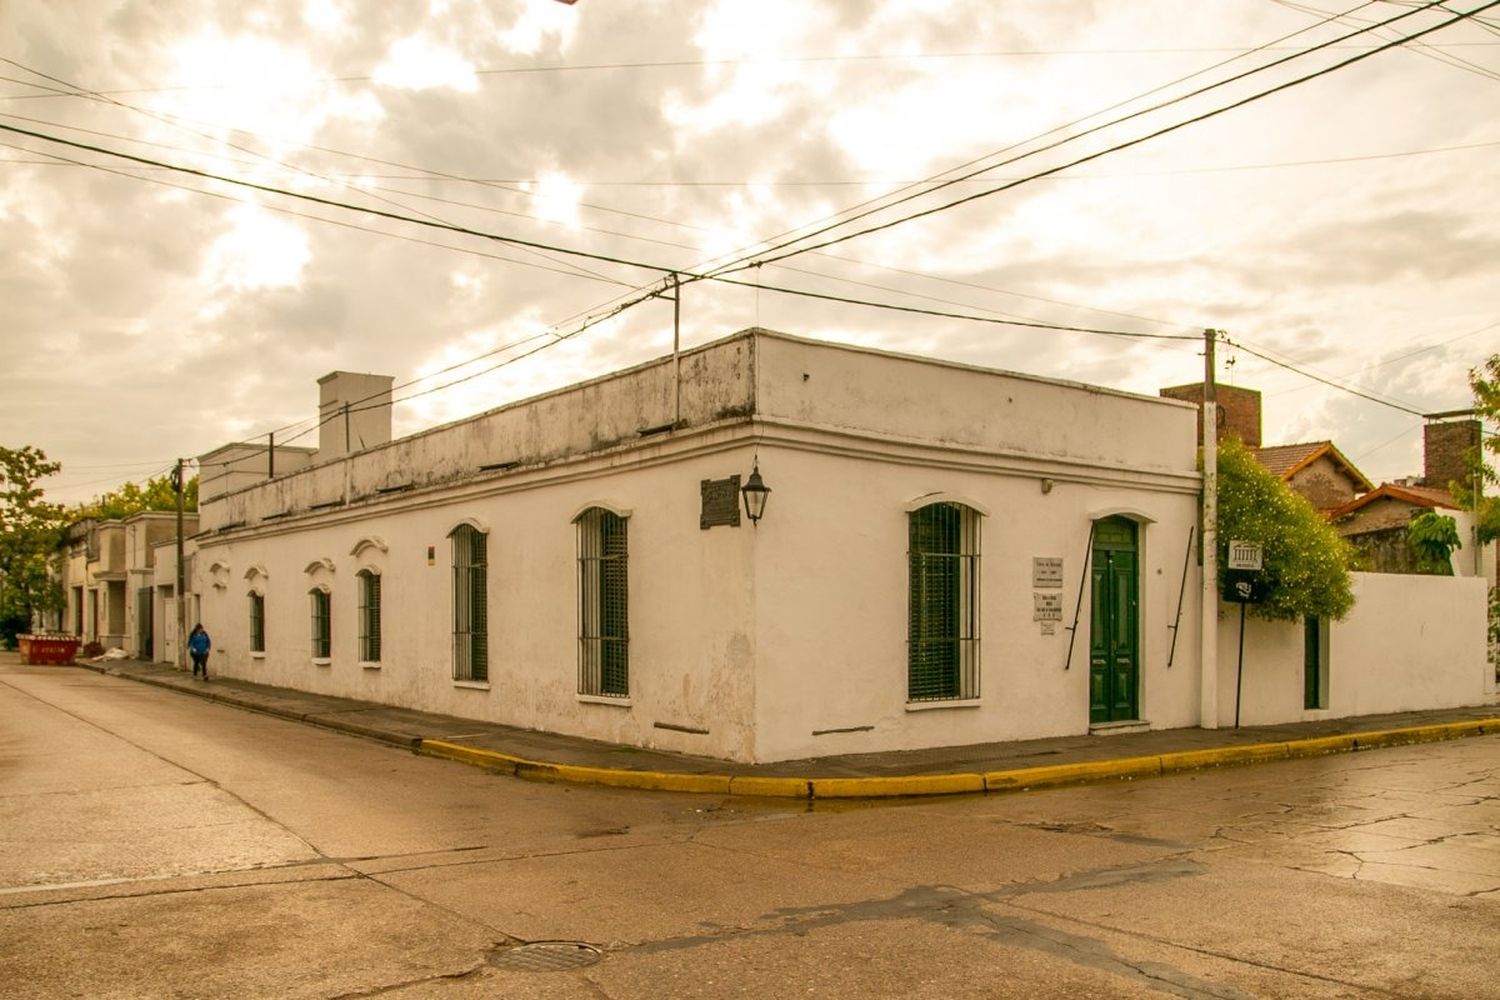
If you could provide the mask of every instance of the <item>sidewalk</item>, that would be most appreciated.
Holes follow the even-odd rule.
[[[774,764],[752,765],[617,745],[297,691],[219,677],[205,683],[169,665],[119,660],[78,664],[98,672],[171,689],[221,703],[407,747],[417,753],[459,761],[524,778],[658,790],[798,798],[857,798],[994,792],[1158,775],[1185,770],[1360,750],[1378,747],[1500,733],[1500,705],[1220,730],[1182,729],[1103,736],[1078,736],[922,750],[823,757]]]

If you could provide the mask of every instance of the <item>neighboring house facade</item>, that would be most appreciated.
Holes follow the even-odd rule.
[[[172,658],[167,644],[175,641],[175,570],[176,512],[147,511],[117,520],[84,519],[67,527],[54,567],[65,601],[50,626],[80,637],[84,643],[96,642],[107,648],[121,648],[134,657],[151,660]],[[197,531],[197,514],[184,515],[184,536],[189,536]],[[169,559],[165,573],[161,564],[163,547]]]
[[[1342,507],[1374,487],[1369,481],[1329,440],[1255,448],[1252,452],[1259,462],[1326,516],[1329,511]]]
[[[323,427],[310,466],[228,492],[201,491],[195,583],[221,674],[277,685],[605,740],[751,762],[1200,723],[1202,681],[1198,632],[1201,579],[1194,546],[1199,496],[1194,409],[1166,399],[801,339],[754,328],[695,349],[390,442],[389,407],[362,405],[390,379],[339,372],[319,381]],[[1483,629],[1436,639],[1424,655],[1444,663],[1431,704],[1475,704],[1487,694],[1467,652]],[[1380,684],[1380,671],[1415,669],[1403,664],[1351,664],[1340,683]],[[764,516],[752,524],[741,502],[761,479],[770,492]],[[1293,719],[1339,711],[1327,706],[1285,709]],[[1483,614],[1483,599],[1458,601],[1457,615]],[[1300,686],[1270,704],[1300,703]]]

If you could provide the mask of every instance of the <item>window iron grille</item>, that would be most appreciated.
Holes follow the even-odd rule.
[[[942,502],[920,508],[909,515],[909,586],[908,701],[972,700],[980,696],[979,655],[979,512],[961,504]]]
[[[578,518],[579,558],[579,664],[578,690],[581,694],[614,697],[629,697],[628,632],[628,552],[626,519],[602,508],[591,508]]]

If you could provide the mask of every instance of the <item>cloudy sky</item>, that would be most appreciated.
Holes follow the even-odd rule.
[[[930,0],[429,0],[0,0],[0,127],[0,168],[0,445],[37,445],[66,466],[47,486],[53,499],[80,500],[226,442],[311,427],[318,376],[335,369],[393,374],[399,386],[394,425],[402,434],[670,351],[671,304],[652,299],[579,332],[581,323],[681,274],[897,225],[724,276],[766,288],[697,280],[682,290],[684,344],[704,343],[749,325],[1140,391],[1202,378],[1201,345],[1190,338],[1212,325],[1244,347],[1222,349],[1220,380],[1263,390],[1268,443],[1331,438],[1375,481],[1420,471],[1421,413],[1467,406],[1466,372],[1500,345],[1500,7],[1339,69],[1333,66],[1452,16],[1416,3],[1315,0],[1000,0],[984,3]],[[913,314],[788,295],[775,287],[950,313],[1155,336],[1117,337]],[[1108,149],[1252,97],[1248,104],[1115,152]],[[205,173],[349,205],[321,204],[225,182]],[[820,237],[778,249],[788,238],[844,221]],[[1354,388],[1377,402],[1310,380],[1302,371]],[[1329,68],[1326,74],[1257,99],[1255,95]],[[1338,42],[1344,35],[1403,14],[1394,24]],[[1451,0],[1453,9],[1476,12],[1490,0]]]

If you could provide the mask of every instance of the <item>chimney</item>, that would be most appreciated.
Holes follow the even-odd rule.
[[[1215,384],[1218,407],[1216,423],[1217,436],[1220,441],[1228,437],[1237,437],[1248,447],[1257,448],[1261,447],[1261,395],[1259,391],[1229,385]],[[1160,396],[1192,403],[1199,407],[1198,442],[1202,446],[1202,428],[1201,413],[1204,396],[1204,386],[1201,382],[1159,389]]]
[[[1481,427],[1479,419],[1429,420],[1424,427],[1424,470],[1422,485],[1446,490],[1453,481],[1467,487],[1472,473],[1467,460],[1470,452],[1479,447],[1481,438]]]
[[[391,397],[393,377],[380,375],[335,371],[318,379],[320,428],[316,461],[321,462],[355,453],[391,441]]]

